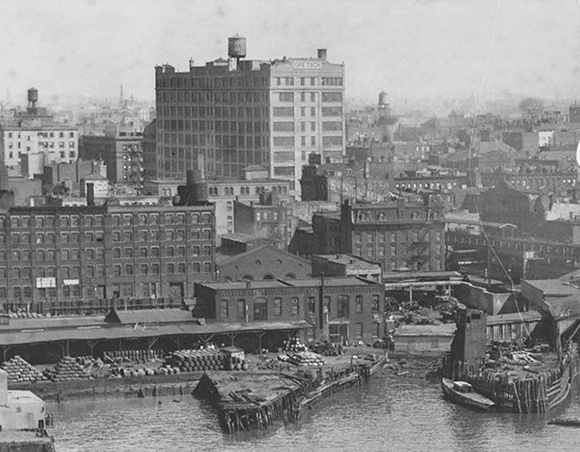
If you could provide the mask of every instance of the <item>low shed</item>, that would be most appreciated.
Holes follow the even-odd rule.
[[[454,323],[449,324],[433,325],[403,325],[398,328],[394,335],[394,353],[398,354],[414,356],[435,357],[443,355],[450,350],[451,343],[453,339],[456,328]]]

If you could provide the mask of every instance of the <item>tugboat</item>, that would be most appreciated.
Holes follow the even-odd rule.
[[[494,402],[486,397],[474,391],[470,383],[463,381],[454,381],[444,377],[442,380],[442,388],[445,395],[453,402],[478,411],[488,412],[494,405]]]

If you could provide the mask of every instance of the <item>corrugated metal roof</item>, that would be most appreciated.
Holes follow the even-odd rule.
[[[199,325],[194,322],[176,324],[154,325],[119,325],[107,324],[103,326],[81,327],[56,330],[48,330],[40,328],[34,330],[14,331],[2,333],[2,345],[13,345],[42,343],[66,340],[106,340],[155,337],[163,336],[197,334],[215,334],[233,332],[267,331],[304,329],[313,327],[306,321],[298,322],[257,322],[245,324],[228,324],[220,323]]]

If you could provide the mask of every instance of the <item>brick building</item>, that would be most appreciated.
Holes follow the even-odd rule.
[[[251,235],[257,238],[266,238],[272,240],[281,248],[286,248],[290,240],[288,222],[288,212],[284,203],[271,193],[261,193],[259,204],[252,201],[248,204],[234,200],[233,210],[235,227],[235,232],[245,234]]]
[[[181,298],[193,296],[193,282],[213,280],[214,266],[214,213],[212,204],[179,207],[158,205],[144,206],[38,207],[16,207],[0,214],[0,304],[24,307],[46,302],[72,301],[77,302],[118,298]]]
[[[203,156],[205,173],[208,178],[240,178],[244,167],[256,164],[266,166],[271,177],[291,181],[293,193],[298,192],[301,167],[308,162],[308,154],[318,154],[323,161],[341,161],[344,153],[344,65],[328,63],[325,49],[320,49],[316,58],[286,58],[274,60],[246,60],[246,39],[236,36],[229,39],[228,60],[221,58],[196,67],[191,59],[188,72],[177,72],[173,66],[165,65],[156,67],[157,138],[155,168],[147,168],[146,173],[152,179],[182,178],[187,170],[197,168],[199,155]]]
[[[311,263],[305,259],[280,249],[274,246],[262,246],[234,256],[220,255],[216,256],[216,270],[217,280],[221,282],[248,280],[273,280],[282,278],[285,279],[303,279],[311,276]]]
[[[143,179],[143,167],[144,163],[143,150],[143,133],[139,132],[119,132],[118,134],[109,136],[99,136],[85,135],[81,137],[79,146],[80,157],[89,160],[103,160],[107,168],[107,178],[112,183],[123,183],[141,186]]]
[[[200,313],[204,313],[206,318],[226,323],[237,323],[305,321],[312,325],[311,333],[316,338],[325,338],[337,343],[343,340],[371,342],[374,339],[383,337],[384,328],[382,314],[384,310],[384,289],[381,284],[354,277],[317,279],[253,281],[218,283],[195,283],[195,294]]]
[[[405,195],[395,200],[377,203],[359,203],[352,205],[347,201],[343,203],[340,213],[314,214],[313,219],[314,242],[318,247],[309,254],[352,254],[374,262],[380,263],[384,272],[399,269],[412,269],[426,271],[437,271],[445,268],[444,229],[445,223],[443,211],[443,203],[439,195]]]

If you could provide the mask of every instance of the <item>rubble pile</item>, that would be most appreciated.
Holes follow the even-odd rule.
[[[41,372],[19,356],[17,354],[15,357],[3,363],[1,367],[8,375],[8,383],[21,382],[34,382],[40,380],[46,380],[46,378]]]

